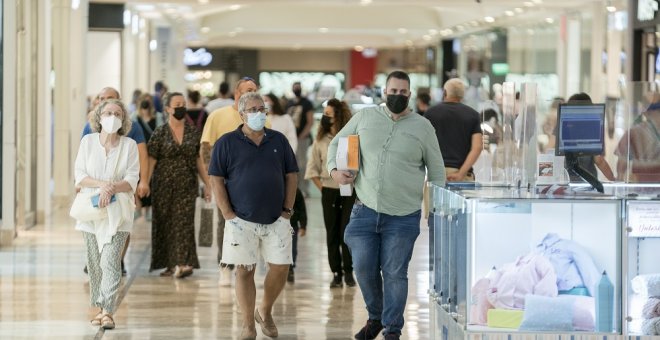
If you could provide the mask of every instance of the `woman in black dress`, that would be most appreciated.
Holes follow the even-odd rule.
[[[200,135],[193,126],[185,123],[186,110],[184,95],[175,92],[166,94],[163,98],[164,109],[170,118],[167,123],[155,129],[148,143],[150,163],[152,207],[153,211],[152,230],[152,254],[150,270],[166,268],[160,275],[181,278],[192,274],[194,268],[200,268],[196,250],[194,227],[195,203],[198,185],[197,174],[205,184],[205,200],[210,201],[210,188],[207,174],[199,157]]]

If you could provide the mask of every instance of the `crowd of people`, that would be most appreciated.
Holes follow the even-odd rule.
[[[153,94],[135,91],[127,108],[117,90],[109,87],[101,90],[92,103],[75,163],[75,185],[80,193],[98,193],[98,207],[108,212],[100,219],[76,222],[85,242],[90,286],[90,303],[100,309],[90,324],[108,329],[115,328],[113,316],[120,279],[125,272],[123,261],[134,220],[143,216],[151,225],[152,248],[150,271],[158,270],[160,275],[182,280],[199,267],[194,220],[197,198],[214,203],[218,210],[217,234],[219,286],[234,286],[242,314],[241,339],[256,339],[258,326],[269,337],[279,336],[272,308],[287,281],[294,283],[298,236],[306,235],[307,217],[305,198],[310,196],[309,181],[320,191],[329,269],[334,273],[329,288],[360,286],[368,314],[368,322],[355,334],[355,339],[374,339],[382,333],[387,340],[400,339],[408,290],[408,267],[424,214],[421,208],[426,181],[442,186],[448,181],[475,181],[473,166],[484,148],[484,127],[489,126],[488,142],[501,143],[502,133],[497,112],[490,110],[481,114],[464,104],[465,84],[457,78],[444,83],[442,101],[432,106],[429,94],[419,94],[412,111],[410,77],[402,70],[389,73],[383,93],[384,103],[353,112],[346,102],[334,98],[325,102],[316,134],[312,135],[315,107],[303,94],[300,82],[292,84],[293,98],[286,103],[272,93],[260,94],[258,82],[246,76],[232,86],[222,82],[217,98],[204,105],[198,91],[170,92],[162,81],[156,82]],[[359,135],[360,162],[358,171],[338,170],[336,159],[339,139],[351,135]],[[262,260],[268,264],[261,302],[256,301],[255,267]],[[584,161],[598,167],[608,179],[615,179],[612,171],[599,155]],[[657,125],[656,115],[649,113],[638,129]],[[637,146],[638,138],[628,138],[636,152],[652,152]],[[342,195],[339,185],[352,185],[351,195]],[[587,100],[582,94],[572,97],[570,101]]]

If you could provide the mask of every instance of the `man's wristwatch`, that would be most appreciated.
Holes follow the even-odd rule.
[[[290,216],[293,214],[293,209],[284,207],[283,206],[282,211],[286,213]]]

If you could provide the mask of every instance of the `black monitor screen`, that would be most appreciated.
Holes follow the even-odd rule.
[[[581,155],[595,155],[602,154],[604,142],[604,128],[605,104],[561,104],[558,109],[557,134],[557,138],[556,155],[563,155],[570,154]]]

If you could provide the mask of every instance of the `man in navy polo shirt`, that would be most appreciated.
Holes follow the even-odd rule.
[[[215,143],[209,166],[209,172],[217,204],[225,220],[225,226],[222,256],[222,263],[236,265],[236,294],[242,310],[243,324],[240,339],[253,339],[257,336],[255,322],[259,323],[264,336],[277,337],[278,331],[271,314],[273,304],[285,285],[289,267],[292,262],[292,228],[289,220],[292,214],[297,185],[297,164],[294,152],[283,134],[265,127],[267,109],[260,94],[252,91],[241,95],[238,104],[238,111],[244,123],[235,130],[224,135]],[[254,318],[250,311],[255,308],[256,290],[254,275],[259,252],[270,266],[264,281],[263,299],[259,307],[254,310]]]

